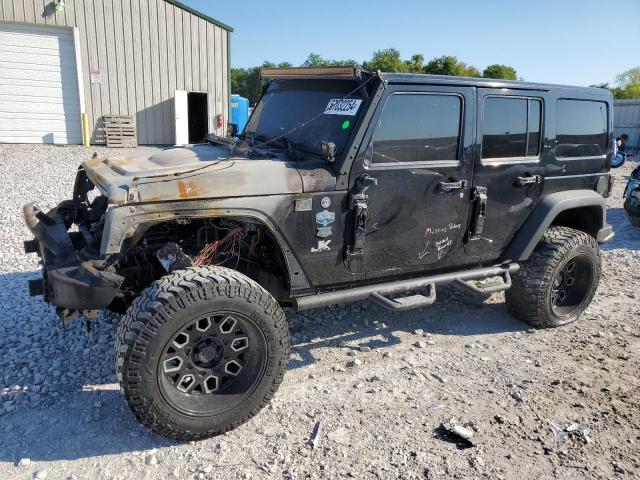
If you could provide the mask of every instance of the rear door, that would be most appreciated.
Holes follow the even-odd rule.
[[[416,85],[411,87],[391,85],[378,105],[363,142],[367,146],[363,159],[355,163],[350,180],[353,192],[358,192],[360,179],[367,175],[378,182],[366,190],[368,211],[362,265],[347,254],[347,267],[354,273],[365,273],[368,278],[412,272],[436,270],[466,262],[463,247],[469,208],[469,190],[473,167],[473,139],[475,127],[475,90],[471,87]]]
[[[478,125],[478,143],[479,153],[476,157],[473,185],[475,199],[474,216],[478,214],[479,204],[484,202],[484,224],[469,236],[466,252],[477,261],[491,261],[497,259],[526,219],[541,197],[546,161],[550,151],[544,120],[548,95],[543,91],[499,89],[478,89],[477,105]]]

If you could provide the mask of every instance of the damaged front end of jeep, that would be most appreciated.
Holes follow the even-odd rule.
[[[72,199],[63,201],[47,213],[34,202],[24,206],[24,220],[35,238],[25,242],[25,251],[41,256],[43,278],[29,281],[30,295],[43,295],[45,301],[56,307],[64,323],[80,315],[91,319],[100,308],[123,313],[137,296],[154,281],[173,271],[191,266],[218,265],[235,269],[258,281],[278,299],[286,301],[288,293],[287,268],[280,246],[271,229],[255,217],[235,214],[219,197],[241,196],[255,194],[293,193],[303,188],[297,169],[288,167],[282,162],[254,163],[251,167],[243,164],[244,159],[204,162],[202,151],[196,153],[200,167],[210,166],[203,171],[193,172],[193,166],[164,158],[188,155],[183,148],[151,156],[161,172],[150,173],[149,158],[107,159],[94,157],[78,169]],[[262,182],[246,172],[262,172]],[[162,165],[164,160],[173,167],[170,173]]]
[[[43,269],[41,279],[29,280],[29,291],[31,295],[43,295],[45,301],[57,307],[57,312],[65,321],[74,318],[80,313],[88,317],[93,316],[95,310],[105,308],[112,304],[125,280],[117,271],[117,256],[100,256],[100,244],[104,218],[108,208],[108,198],[103,195],[93,195],[90,200],[89,193],[95,190],[83,167],[78,170],[72,199],[63,201],[48,212],[42,211],[34,201],[23,207],[24,220],[35,238],[24,243],[26,253],[36,253],[40,256]]]

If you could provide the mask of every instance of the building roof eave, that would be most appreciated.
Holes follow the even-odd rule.
[[[194,15],[199,17],[226,30],[230,32],[234,31],[233,27],[229,26],[190,7],[178,1],[174,0],[164,0],[167,2]]]

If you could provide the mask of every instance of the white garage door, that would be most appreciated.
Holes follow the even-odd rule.
[[[31,25],[0,23],[0,143],[37,143],[78,144],[82,143],[79,93],[73,36],[72,30]]]

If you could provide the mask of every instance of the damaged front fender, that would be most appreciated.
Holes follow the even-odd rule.
[[[247,198],[231,198],[208,200],[200,200],[128,205],[110,208],[106,216],[100,251],[101,256],[105,256],[124,253],[131,245],[135,245],[154,224],[181,219],[208,219],[220,217],[247,218],[261,223],[271,231],[283,255],[288,273],[289,284],[293,290],[310,288],[311,285],[292,249],[278,227],[279,222],[275,220],[285,218],[294,208],[294,196],[287,195],[252,197],[249,203]]]

